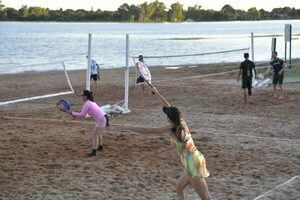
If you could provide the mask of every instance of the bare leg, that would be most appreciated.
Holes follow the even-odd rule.
[[[254,104],[254,102],[252,98],[252,93],[251,89],[248,89],[248,100],[250,104]]]
[[[279,98],[282,99],[283,97],[283,89],[281,84],[279,84],[279,89],[280,93],[279,94]]]
[[[210,200],[211,198],[208,188],[205,178],[201,178],[193,177],[191,178],[191,182],[196,191],[202,200]]]
[[[99,128],[95,128],[94,133],[92,135],[92,149],[97,149],[98,148],[99,140],[98,136],[99,134],[98,133],[100,129]]]
[[[253,102],[252,98],[250,94],[249,99],[249,103],[254,104],[254,100]]]
[[[99,141],[98,134],[100,133],[98,133],[100,129],[99,128],[95,128],[94,132],[92,134],[92,149],[91,153],[86,154],[89,156],[96,156],[96,152],[98,147]]]
[[[277,98],[277,93],[276,86],[277,85],[273,84],[273,97],[276,98]]]
[[[183,171],[181,174],[180,178],[179,178],[177,183],[176,186],[176,190],[177,196],[179,200],[183,200],[185,199],[184,197],[184,193],[183,191],[185,188],[190,182],[189,178],[187,173]]]
[[[245,88],[244,91],[244,103],[247,104],[248,103],[247,98],[247,92]]]
[[[96,130],[98,137],[98,142],[99,140],[98,145],[101,145],[102,147],[103,141],[102,132],[101,128],[96,128],[95,132]]]

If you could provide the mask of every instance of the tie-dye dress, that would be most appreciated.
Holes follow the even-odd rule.
[[[182,164],[186,173],[188,174],[190,178],[192,177],[196,177],[205,178],[209,176],[209,172],[206,167],[206,164],[205,159],[202,153],[198,151],[194,143],[190,133],[189,133],[185,135],[183,142],[178,141],[174,136],[171,136],[171,143],[175,146],[178,153],[181,159]]]

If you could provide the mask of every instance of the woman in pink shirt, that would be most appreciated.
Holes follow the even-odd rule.
[[[91,156],[96,156],[96,151],[99,150],[103,150],[102,141],[102,129],[108,126],[109,126],[108,120],[108,116],[94,101],[93,93],[87,90],[84,90],[82,95],[82,101],[85,102],[81,111],[81,112],[68,111],[68,113],[74,117],[85,117],[87,114],[92,117],[96,120],[96,124],[94,132],[92,135],[92,152],[86,155]]]

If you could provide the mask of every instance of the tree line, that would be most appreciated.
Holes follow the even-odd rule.
[[[23,5],[19,10],[4,6],[0,0],[0,21],[89,21],[102,22],[106,21],[121,22],[171,22],[194,21],[198,22],[201,21],[222,21],[245,20],[263,20],[286,19],[300,19],[300,9],[287,7],[281,8],[275,8],[270,12],[263,9],[256,9],[256,7],[250,8],[247,11],[236,9],[229,5],[224,5],[220,11],[216,11],[211,9],[204,10],[199,4],[184,10],[183,5],[178,2],[174,3],[168,8],[164,3],[157,0],[149,3],[145,2],[139,5],[130,5],[126,3],[122,4],[116,11],[107,11],[99,9],[94,11],[92,7],[90,11],[82,9],[74,10],[70,9],[62,10],[64,9],[52,10],[47,8],[37,7],[30,7]]]

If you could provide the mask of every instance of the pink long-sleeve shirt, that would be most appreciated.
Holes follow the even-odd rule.
[[[76,117],[83,117],[87,115],[87,114],[94,118],[97,122],[101,121],[105,113],[96,103],[89,100],[87,100],[83,106],[83,107],[80,113],[78,112],[72,112],[72,115]]]

